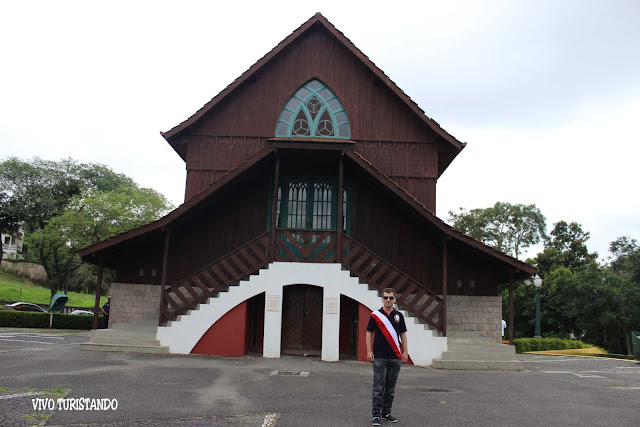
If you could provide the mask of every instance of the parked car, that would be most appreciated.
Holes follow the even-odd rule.
[[[47,311],[38,305],[30,303],[22,302],[16,302],[16,303],[4,305],[8,308],[10,308],[19,311],[44,312],[46,312]]]
[[[86,310],[76,309],[77,310],[73,310],[70,314],[75,315],[89,315],[93,316],[94,313],[90,311]]]

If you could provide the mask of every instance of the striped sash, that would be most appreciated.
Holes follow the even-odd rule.
[[[375,311],[371,314],[374,319],[376,323],[391,347],[398,358],[402,358],[402,354],[399,342],[397,333],[388,318],[383,314],[378,311]]]

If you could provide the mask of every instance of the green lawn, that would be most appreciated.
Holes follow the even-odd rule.
[[[39,286],[30,280],[4,271],[0,271],[0,301],[6,301],[7,303],[18,302],[26,302],[38,304],[49,304],[50,300],[50,289]],[[69,292],[67,306],[89,308],[93,308],[95,303],[95,295],[73,292]],[[106,297],[101,297],[100,306],[106,303]]]

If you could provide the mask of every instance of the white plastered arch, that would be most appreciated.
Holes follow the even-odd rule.
[[[229,292],[222,292],[218,298],[212,298],[205,304],[163,327],[158,328],[157,337],[161,344],[168,346],[171,353],[188,354],[208,329],[224,315],[239,304],[265,291],[265,308],[263,356],[269,358],[280,358],[283,287],[289,285],[304,284],[323,287],[322,361],[337,361],[339,354],[339,330],[340,294],[344,295],[362,304],[371,310],[377,309],[382,305],[376,291],[369,290],[367,285],[359,282],[357,277],[351,277],[349,271],[343,270],[339,264],[276,262],[240,284],[229,288]],[[432,331],[424,329],[424,325],[414,323],[412,318],[407,320],[410,354],[414,363],[427,366],[446,349],[446,338],[432,336]],[[439,339],[435,346],[423,342],[417,335]]]

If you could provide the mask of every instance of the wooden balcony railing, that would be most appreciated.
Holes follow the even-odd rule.
[[[302,230],[277,229],[273,254],[270,243],[270,232],[265,233],[164,290],[162,312],[162,323],[172,320],[201,303],[254,274],[274,261],[287,262],[312,262],[331,263],[336,262],[337,236],[336,231]],[[342,234],[342,250],[341,263],[343,267],[379,292],[388,287],[394,288],[397,293],[399,306],[442,332],[443,318],[443,300],[424,286],[346,235]]]
[[[276,230],[276,240],[275,261],[310,262],[331,263],[336,261],[336,231],[307,230],[283,230]]]

